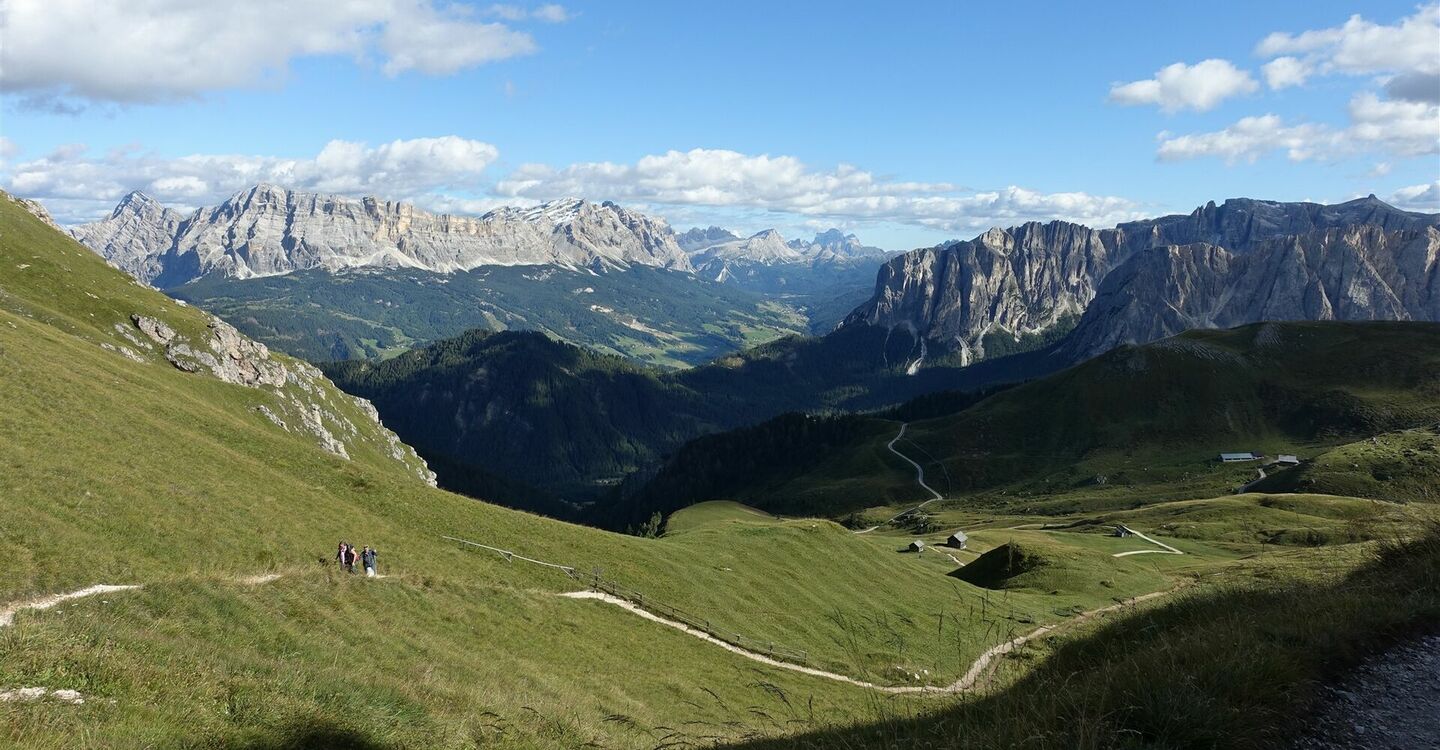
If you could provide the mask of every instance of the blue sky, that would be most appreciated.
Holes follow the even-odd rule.
[[[178,208],[211,204],[261,178],[302,189],[373,195],[466,213],[577,194],[657,212],[679,229],[710,222],[749,232],[775,225],[791,237],[835,224],[889,249],[905,249],[1024,220],[1064,218],[1099,224],[1175,211],[1234,196],[1333,202],[1372,192],[1409,208],[1440,211],[1440,8],[1411,2],[1117,3],[675,3],[449,4],[435,0],[256,1],[246,15],[173,0],[138,0],[113,13],[82,0],[12,0],[4,6],[0,72],[0,185],[44,201],[66,222],[102,215],[128,190],[141,189]]]

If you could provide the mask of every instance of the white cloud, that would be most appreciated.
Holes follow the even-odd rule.
[[[1097,225],[1107,225],[1136,216],[1136,206],[1125,199],[1081,193],[1042,193],[1013,186],[994,191],[970,192],[947,183],[925,183],[888,180],[846,164],[827,171],[811,169],[792,156],[748,155],[729,150],[696,149],[643,157],[633,164],[590,162],[573,164],[560,169],[534,164],[522,166],[496,184],[496,194],[542,201],[568,195],[667,206],[701,206],[751,209],[838,220],[888,221],[950,231],[1035,220],[1061,218]]]
[[[1312,67],[1309,63],[1294,57],[1285,56],[1277,58],[1263,65],[1262,69],[1267,85],[1272,89],[1276,90],[1303,85],[1314,72]]]
[[[1288,125],[1275,114],[1244,118],[1221,131],[1177,136],[1162,132],[1157,156],[1164,162],[1216,156],[1230,163],[1255,160],[1275,151],[1284,150],[1291,161],[1332,160],[1364,154],[1383,154],[1401,157],[1415,157],[1440,153],[1440,106],[1417,102],[1379,99],[1373,92],[1363,92],[1354,96],[1349,105],[1350,125],[1341,130],[1327,125],[1305,123]]]
[[[72,223],[93,219],[108,212],[116,201],[131,190],[140,189],[156,199],[182,209],[217,203],[236,191],[262,181],[297,189],[354,195],[366,194],[428,203],[437,195],[478,190],[483,172],[499,155],[491,144],[452,136],[394,141],[376,146],[337,140],[329,141],[314,158],[294,159],[247,155],[193,155],[169,159],[127,148],[92,157],[83,146],[65,146],[44,157],[16,164],[0,179],[12,193],[43,200],[61,222]]]
[[[1259,86],[1251,75],[1224,59],[1208,59],[1192,66],[1177,62],[1156,72],[1155,78],[1113,85],[1109,97],[1110,101],[1126,105],[1158,105],[1164,112],[1175,112],[1185,109],[1204,111],[1211,109],[1225,99],[1257,91]]]
[[[0,162],[7,161],[19,153],[20,149],[17,143],[6,136],[0,135]]]
[[[532,17],[544,21],[552,23],[560,23],[570,20],[572,17],[564,7],[557,4],[545,4],[540,6],[532,13]]]
[[[1440,211],[1440,180],[1431,183],[1405,187],[1396,190],[1390,198],[1389,202],[1398,207],[1413,210],[1433,212]]]
[[[425,1],[409,12],[395,16],[386,23],[378,44],[386,58],[381,70],[387,75],[393,76],[411,69],[431,75],[444,75],[485,63],[534,52],[537,47],[530,36],[497,23],[479,23],[467,20],[453,9],[437,10]]]
[[[1157,155],[1161,161],[1177,161],[1205,157],[1218,157],[1229,163],[1244,161],[1253,162],[1262,156],[1277,150],[1285,150],[1292,162],[1314,158],[1316,143],[1328,137],[1329,130],[1321,126],[1304,124],[1287,126],[1278,115],[1247,116],[1221,131],[1177,136],[1162,133]]]
[[[212,3],[169,0],[133,0],[124,4],[83,0],[8,0],[0,5],[0,33],[6,42],[0,49],[0,90],[22,93],[30,105],[74,109],[73,100],[150,103],[193,98],[208,91],[260,85],[283,78],[292,59],[309,56],[342,56],[360,60],[376,59],[387,76],[411,70],[437,75],[536,51],[534,39],[503,24],[477,21],[467,6],[431,0],[253,0],[225,5],[222,13]]]
[[[1440,153],[1440,106],[1419,102],[1399,100],[1381,100],[1374,93],[1364,92],[1352,98],[1348,109],[1352,124],[1346,132],[1346,139],[1352,146],[1362,150],[1371,150],[1408,157]]]
[[[1339,72],[1353,74],[1367,74],[1410,71],[1433,74],[1440,73],[1440,2],[1419,7],[1414,14],[1392,25],[1379,25],[1355,14],[1341,26],[1301,32],[1297,34],[1278,32],[1266,36],[1256,48],[1256,54],[1266,58],[1288,55],[1303,55],[1311,66],[1323,72]]]
[[[532,9],[523,6],[511,4],[493,4],[487,10],[487,14],[513,22],[520,22],[528,20],[536,20],[551,23],[562,23],[570,20],[574,17],[566,8],[557,4],[544,4]]]

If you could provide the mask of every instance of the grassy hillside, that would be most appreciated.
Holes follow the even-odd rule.
[[[1322,695],[1325,683],[1366,656],[1440,618],[1440,528],[1421,539],[1367,550],[1359,555],[1359,568],[1333,558],[1269,569],[1262,578],[1242,566],[1190,588],[1174,600],[1129,618],[1100,622],[1085,629],[1082,637],[1027,646],[1025,653],[1001,669],[1037,664],[1010,672],[1011,685],[983,697],[935,710],[901,703],[887,708],[883,720],[789,738],[745,743],[747,750],[785,747],[818,750],[868,748],[1049,748],[1182,747],[1233,748],[1289,747],[1308,722],[1307,708]]]
[[[810,665],[885,685],[953,682],[987,649],[1047,624],[1082,633],[1082,612],[1193,582],[1344,571],[1364,558],[1365,542],[1314,549],[1302,540],[1257,557],[1254,543],[1189,508],[1172,536],[1160,517],[1131,520],[1186,554],[1115,557],[1142,543],[1095,534],[1085,523],[1064,530],[1031,529],[1025,519],[996,519],[971,526],[973,551],[904,553],[905,532],[854,533],[826,520],[771,518],[736,505],[708,505],[677,514],[665,536],[650,540],[579,527],[471,500],[428,486],[417,462],[354,402],[292,360],[274,356],[295,378],[247,386],[179,368],[134,325],[133,314],[164,322],[197,351],[216,330],[207,315],[138,286],[12,203],[0,201],[0,499],[0,548],[7,553],[0,608],[100,583],[140,587],[72,600],[47,610],[20,609],[0,631],[0,692],[23,688],[79,691],[80,705],[52,698],[0,703],[0,744],[24,748],[290,748],[649,747],[771,740],[867,746],[879,735],[922,746],[939,726],[946,745],[997,699],[1012,701],[992,727],[1043,727],[1058,733],[1087,725],[1053,706],[1055,675],[1090,665],[1083,655],[1132,653],[1139,662],[1111,658],[1116,669],[1177,653],[1168,635],[1182,628],[1197,635],[1178,642],[1200,668],[1233,676],[1246,662],[1213,658],[1242,625],[1254,626],[1252,595],[1199,599],[1150,615],[1160,627],[1108,629],[1071,648],[1049,638],[1000,663],[993,687],[967,698],[889,694],[761,664],[608,604],[556,596],[585,586],[561,571],[440,539],[450,535],[606,576],[639,590],[650,607],[671,606],[709,621],[713,631],[804,650]],[[1330,654],[1434,613],[1426,567],[1403,567],[1405,589],[1367,579],[1353,597],[1327,597],[1320,584],[1293,594],[1311,615],[1301,643]],[[1233,678],[1174,695],[1174,704],[1214,708],[1256,698],[1270,721],[1316,663],[1300,659],[1298,670],[1253,670],[1235,691]],[[1052,563],[1048,573],[999,590],[976,587],[952,574],[974,556],[1013,543]],[[1279,518],[1321,518],[1380,533],[1394,522],[1338,499],[1288,507],[1256,505]],[[1094,685],[1105,731],[1169,738],[1132,709],[1133,692],[1108,692]],[[382,579],[339,573],[328,559],[338,538],[379,547]],[[1264,630],[1247,656],[1291,658],[1286,639]],[[1033,682],[1021,676],[1052,652],[1062,672],[1043,666]],[[1236,725],[1261,737],[1267,725],[1254,721]],[[1333,600],[1355,604],[1338,612],[1317,606]],[[326,430],[328,442],[305,421],[307,412]]]
[[[546,267],[485,267],[467,272],[439,274],[410,270],[373,270],[334,274],[316,270],[249,280],[206,278],[168,291],[172,295],[215,312],[258,339],[294,355],[315,361],[393,356],[415,346],[456,335],[472,328],[539,331],[558,339],[665,368],[696,365],[728,352],[811,330],[808,297],[771,298],[676,272],[641,267],[602,273]]]
[[[28,747],[302,747],[469,747],[481,742],[510,747],[648,747],[678,738],[744,739],[834,725],[874,716],[875,695],[859,688],[760,665],[606,604],[556,597],[583,585],[560,572],[441,540],[449,534],[612,577],[658,601],[711,620],[715,629],[805,650],[815,666],[889,684],[923,672],[938,683],[956,678],[980,652],[1018,630],[1096,602],[1094,594],[1016,594],[1000,609],[984,608],[985,592],[958,584],[931,560],[904,555],[823,521],[733,524],[648,540],[579,527],[492,506],[427,486],[411,456],[391,456],[387,434],[323,379],[252,388],[181,370],[131,338],[130,315],[151,315],[197,342],[210,330],[206,314],[139,287],[8,200],[0,200],[0,432],[0,546],[7,552],[0,601],[7,604],[96,584],[136,584],[140,589],[81,599],[47,611],[22,610],[0,633],[0,688],[74,689],[87,697],[83,706],[48,700],[6,704],[0,712],[0,744]],[[339,575],[328,561],[338,538],[378,546],[383,580]],[[316,436],[297,427],[302,404],[348,417],[353,433],[329,415],[323,420],[348,448],[348,459],[322,448]],[[264,404],[285,420],[283,428],[255,408]],[[1146,575],[1145,585],[1167,586],[1169,577]]]
[[[656,467],[671,450],[696,437],[765,420],[785,412],[873,408],[900,402],[919,394],[1022,378],[1047,363],[1041,355],[1008,358],[967,368],[937,367],[906,375],[919,343],[903,332],[853,325],[821,338],[787,338],[718,359],[713,364],[678,372],[659,372],[616,357],[557,342],[535,333],[472,331],[381,362],[351,361],[324,364],[321,368],[345,390],[373,401],[386,421],[408,443],[434,462],[444,486],[465,490],[464,476],[495,476],[548,493],[554,499],[537,501],[534,492],[509,493],[504,485],[475,482],[504,493],[488,496],[516,507],[564,512],[564,504],[597,503],[582,516],[597,524],[618,528],[638,522],[628,508],[611,507],[612,488],[627,475]]]
[[[1323,452],[1296,468],[1275,474],[1252,489],[1264,492],[1311,492],[1368,497],[1382,497],[1404,502],[1440,502],[1440,424],[1432,426],[1374,435],[1366,439],[1337,446]]]
[[[1073,513],[1225,493],[1257,477],[1257,464],[1219,464],[1220,452],[1254,450],[1267,454],[1297,453],[1307,460],[1354,439],[1440,421],[1440,325],[1425,323],[1326,323],[1268,323],[1223,331],[1194,331],[1150,345],[1125,347],[1050,376],[998,392],[954,414],[912,422],[898,448],[923,463],[937,490],[968,503],[1050,513]],[[783,458],[756,473],[722,472],[729,482],[705,478],[705,471],[687,467],[689,454],[683,448],[640,496],[677,506],[718,498],[741,500],[771,511],[819,513],[836,517],[871,506],[898,505],[928,497],[913,481],[913,470],[885,450],[900,424],[880,417],[927,414],[932,396],[912,409],[848,420],[809,445],[803,440],[786,445]],[[1409,477],[1408,482],[1339,480],[1330,467],[1352,477],[1369,440],[1291,475],[1312,482],[1297,489],[1389,499],[1421,499],[1434,473],[1430,438],[1416,432],[1372,446],[1373,476]],[[753,434],[709,437],[708,444],[735,448],[762,444]],[[1326,470],[1333,472],[1323,487],[1312,486]]]

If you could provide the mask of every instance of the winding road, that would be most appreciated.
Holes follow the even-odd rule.
[[[900,429],[896,435],[886,446],[888,450],[914,467],[916,471],[916,482],[924,489],[932,495],[931,499],[927,500],[892,517],[884,522],[862,530],[855,531],[856,534],[862,534],[869,533],[902,517],[919,510],[937,500],[943,499],[942,495],[926,483],[924,469],[920,464],[895,448],[896,443],[902,439],[908,427],[908,423],[902,423]]]

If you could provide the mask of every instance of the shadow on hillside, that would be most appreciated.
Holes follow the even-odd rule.
[[[273,735],[248,741],[235,746],[239,750],[383,750],[386,746],[355,730],[330,721],[311,717],[303,720],[297,720],[275,731]]]
[[[1306,583],[1280,579],[1227,584],[1179,596],[1165,605],[1110,621],[1083,637],[1060,644],[1039,666],[1011,686],[937,708],[935,703],[887,702],[877,723],[734,745],[749,750],[780,748],[836,749],[867,748],[1056,748],[1165,747],[1258,748],[1290,746],[1323,682],[1375,650],[1440,620],[1440,528],[1437,524],[1422,540],[1386,546],[1369,562],[1346,576]]]

